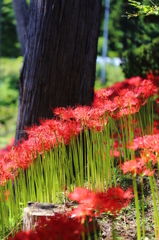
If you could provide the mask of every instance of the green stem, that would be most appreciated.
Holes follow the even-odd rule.
[[[138,196],[137,189],[136,180],[134,176],[133,177],[133,185],[135,196],[135,202],[136,212],[137,226],[137,240],[141,240],[141,236],[140,221],[140,216],[139,207]]]
[[[159,217],[157,207],[155,195],[153,184],[152,177],[149,177],[149,181],[152,194],[153,201],[154,215],[155,230],[155,239],[158,239],[157,234],[157,229],[158,231],[158,237],[159,235]]]
[[[145,239],[145,219],[144,206],[144,197],[143,184],[143,177],[141,177],[141,185],[142,199],[142,218],[143,232],[143,239]]]
[[[112,232],[113,240],[117,240],[117,238],[118,240],[116,231],[115,226],[115,221],[113,216],[112,218]]]

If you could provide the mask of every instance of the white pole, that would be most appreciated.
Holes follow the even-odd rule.
[[[102,51],[102,56],[103,60],[105,57],[105,60],[107,56],[108,40],[108,33],[109,17],[110,1],[111,0],[105,0],[105,10],[104,25],[103,39],[104,39]],[[105,84],[106,80],[106,66],[105,62],[104,62],[101,69],[101,78],[102,84]]]

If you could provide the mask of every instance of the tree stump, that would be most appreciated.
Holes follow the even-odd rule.
[[[64,214],[69,212],[72,211],[72,207],[78,206],[78,204],[74,203],[67,203],[66,205],[62,204],[41,203],[36,202],[28,202],[28,205],[25,209],[24,207],[23,216],[23,231],[27,231],[35,229],[35,228],[37,224],[38,218],[43,217],[49,218],[49,217],[53,216],[57,213],[60,214]],[[94,239],[94,235],[96,232],[97,236],[100,229],[100,227],[98,223],[96,218],[92,218],[87,217],[86,220],[86,222],[84,224],[87,231],[85,234],[85,239],[89,239],[87,238],[91,237],[91,239]]]
[[[71,211],[71,208],[64,206],[66,205],[44,203],[32,202],[28,202],[28,207],[24,208],[23,215],[23,229],[24,231],[28,231],[34,229],[38,220],[39,217],[50,217],[55,215],[55,213],[58,213],[63,214],[69,211]]]

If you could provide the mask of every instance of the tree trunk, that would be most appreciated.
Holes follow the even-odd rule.
[[[13,3],[14,13],[15,11],[16,26],[18,38],[19,42],[20,42],[22,54],[24,55],[25,51],[26,40],[25,38],[26,30],[29,18],[28,15],[27,5],[25,0],[12,0]]]
[[[100,14],[101,0],[30,0],[29,20],[27,32],[27,43],[24,61],[20,76],[20,86],[19,105],[16,136],[16,142],[24,136],[23,130],[25,126],[30,126],[39,122],[39,118],[53,118],[52,108],[74,106],[78,104],[83,105],[90,105],[93,100],[94,92],[95,73],[97,49],[97,44],[100,21]]]

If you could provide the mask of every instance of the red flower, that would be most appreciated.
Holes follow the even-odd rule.
[[[123,172],[123,174],[130,173],[134,175],[144,175],[148,176],[153,175],[153,172],[149,169],[147,169],[146,164],[148,162],[144,160],[146,159],[139,158],[134,159],[136,160],[131,160],[123,163],[121,167],[121,168]]]
[[[86,220],[87,216],[94,217],[95,215],[95,209],[94,211],[92,207],[89,208],[89,205],[83,204],[82,204],[72,210],[69,214],[71,217],[81,219],[82,224],[85,220]]]
[[[141,150],[140,153],[141,158],[142,158],[145,163],[145,164],[150,162],[151,160],[154,166],[157,161],[156,155],[150,151],[145,149],[146,150]]]
[[[73,108],[70,107],[66,108],[60,107],[62,108],[57,108],[53,110],[53,114],[54,112],[55,116],[59,116],[62,120],[69,120],[74,119]]]
[[[21,231],[18,233],[16,233],[14,237],[10,237],[9,240],[40,240],[40,238],[38,238],[36,233],[31,231],[25,232]]]
[[[150,176],[150,177],[154,175],[155,171],[156,170],[151,171],[150,169],[144,168],[143,167],[142,175],[145,176]]]
[[[28,240],[47,240],[45,239],[52,240],[68,240],[81,239],[81,236],[83,232],[85,232],[84,226],[77,220],[79,219],[72,219],[70,218],[66,215],[63,216],[59,214],[54,215],[56,216],[50,217],[47,220],[46,217],[44,217],[40,218],[36,227],[34,231],[24,232],[22,231],[16,234],[14,238],[10,238],[10,240],[23,240],[21,239]]]
[[[153,152],[159,152],[159,144],[158,146],[159,140],[159,134],[155,134],[153,135],[146,135],[143,137],[135,138],[133,141],[132,145],[129,146],[129,148],[131,148],[135,150],[138,148],[141,149],[147,149]]]
[[[134,90],[136,91],[138,97],[142,97],[144,101],[147,97],[148,98],[155,95],[158,91],[158,88],[153,84],[151,80],[143,80],[140,84],[140,86]]]
[[[122,188],[118,187],[112,187],[111,189],[110,187],[106,193],[97,193],[94,202],[94,206],[96,206],[97,212],[97,214],[105,212],[109,212],[115,216],[116,214],[120,212],[122,208],[126,207],[130,202],[133,197],[133,190],[131,189],[127,189],[125,192]]]
[[[133,197],[132,189],[128,189],[124,192],[123,188],[118,187],[116,188],[115,187],[108,189],[107,193],[100,192],[94,193],[84,188],[77,188],[73,194],[69,195],[70,199],[78,201],[81,205],[74,210],[72,211],[71,216],[82,217],[82,213],[84,219],[88,216],[99,215],[103,213],[104,212],[109,212],[115,216],[122,208],[127,206]]]
[[[76,187],[73,193],[69,193],[68,197],[70,200],[77,201],[79,203],[91,204],[92,202],[93,197],[94,199],[95,194],[96,193],[94,193],[89,190],[85,188],[82,188]]]
[[[116,157],[120,157],[120,152],[116,150],[112,150],[114,151],[110,150],[110,154],[112,158],[112,156]]]
[[[138,137],[140,138],[135,138],[133,141],[133,143],[129,144],[128,148],[129,146],[129,149],[131,149],[135,150],[139,148],[144,148],[145,146],[144,147],[144,142],[142,137]]]
[[[131,160],[123,163],[121,167],[121,168],[123,172],[123,174],[125,174],[129,172],[129,173],[137,175],[135,174],[141,174],[142,172],[143,166],[145,166],[145,164],[143,161],[142,163],[139,161],[135,159],[136,160]]]

